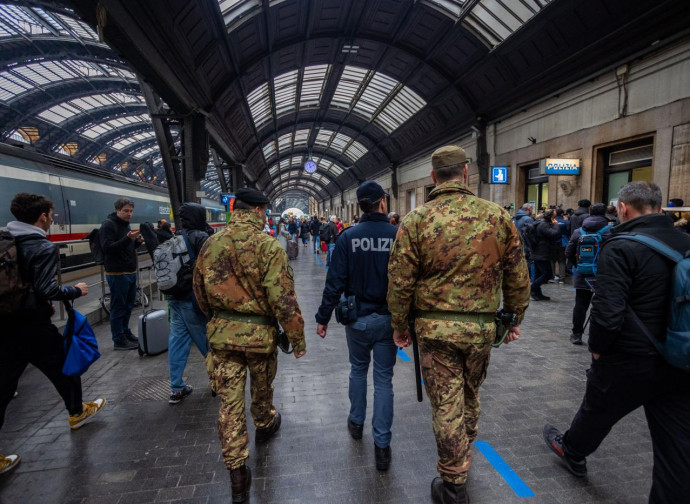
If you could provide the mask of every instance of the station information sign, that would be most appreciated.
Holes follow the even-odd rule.
[[[492,172],[491,181],[492,184],[508,184],[508,176],[509,166],[492,166],[491,169]]]
[[[545,175],[580,175],[580,159],[575,159],[546,158],[546,163]]]

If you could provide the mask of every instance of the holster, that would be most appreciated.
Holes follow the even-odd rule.
[[[355,296],[353,295],[341,300],[336,307],[335,312],[336,321],[340,324],[347,325],[357,320],[358,317],[357,312],[357,304]]]

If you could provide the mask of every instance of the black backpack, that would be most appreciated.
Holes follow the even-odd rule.
[[[16,243],[14,237],[7,230],[0,232],[0,315],[6,315],[16,312],[20,308],[30,287],[24,283],[20,275]]]
[[[540,241],[540,237],[538,232],[537,227],[540,221],[536,220],[526,224],[522,227],[521,232],[524,241],[531,250],[534,250],[538,245]]]
[[[93,261],[97,264],[104,264],[104,253],[101,245],[100,238],[100,232],[99,228],[95,228],[84,238],[89,240],[89,246]]]
[[[331,235],[332,235],[329,223],[325,223],[321,228],[319,232],[320,238],[321,241],[324,242],[329,243],[332,237]]]

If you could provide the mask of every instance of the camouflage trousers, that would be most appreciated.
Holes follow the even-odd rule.
[[[426,391],[432,407],[432,422],[439,459],[437,463],[437,469],[442,479],[455,484],[462,484],[466,482],[472,459],[470,445],[476,438],[480,407],[479,387],[485,379],[489,362],[491,346],[490,342],[474,342],[460,343],[419,337],[421,367]]]
[[[230,470],[241,467],[249,457],[247,424],[245,406],[245,387],[248,367],[250,376],[251,414],[256,428],[265,428],[270,426],[277,411],[272,403],[274,390],[273,383],[277,369],[277,350],[267,354],[238,351],[220,351],[212,349],[207,356],[207,368],[213,389],[221,398],[218,423],[218,431],[225,465]]]

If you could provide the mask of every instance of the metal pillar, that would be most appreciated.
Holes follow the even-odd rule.
[[[196,195],[200,188],[200,181],[204,179],[209,161],[209,139],[205,127],[205,116],[198,114],[193,114],[185,117],[183,121],[182,144],[183,170],[183,197],[185,202],[193,202],[200,203],[200,198]]]
[[[147,83],[143,79],[139,78],[139,82],[152,120],[152,124],[160,150],[165,171],[168,190],[176,229],[180,227],[179,216],[179,209],[182,202],[182,185],[180,164],[175,148],[174,140],[170,131],[170,123],[164,119],[167,113],[163,106],[163,101]]]
[[[220,157],[217,153],[213,148],[210,150],[214,166],[215,166],[219,182],[223,193],[228,193],[230,184],[228,179],[231,177],[226,177],[226,170],[228,167]]]
[[[487,149],[486,126],[486,122],[479,116],[475,125],[473,128],[477,135],[476,140],[476,155],[478,172],[480,179],[478,186],[478,196],[481,197],[482,191],[482,184],[489,184],[489,172],[490,156]]]

